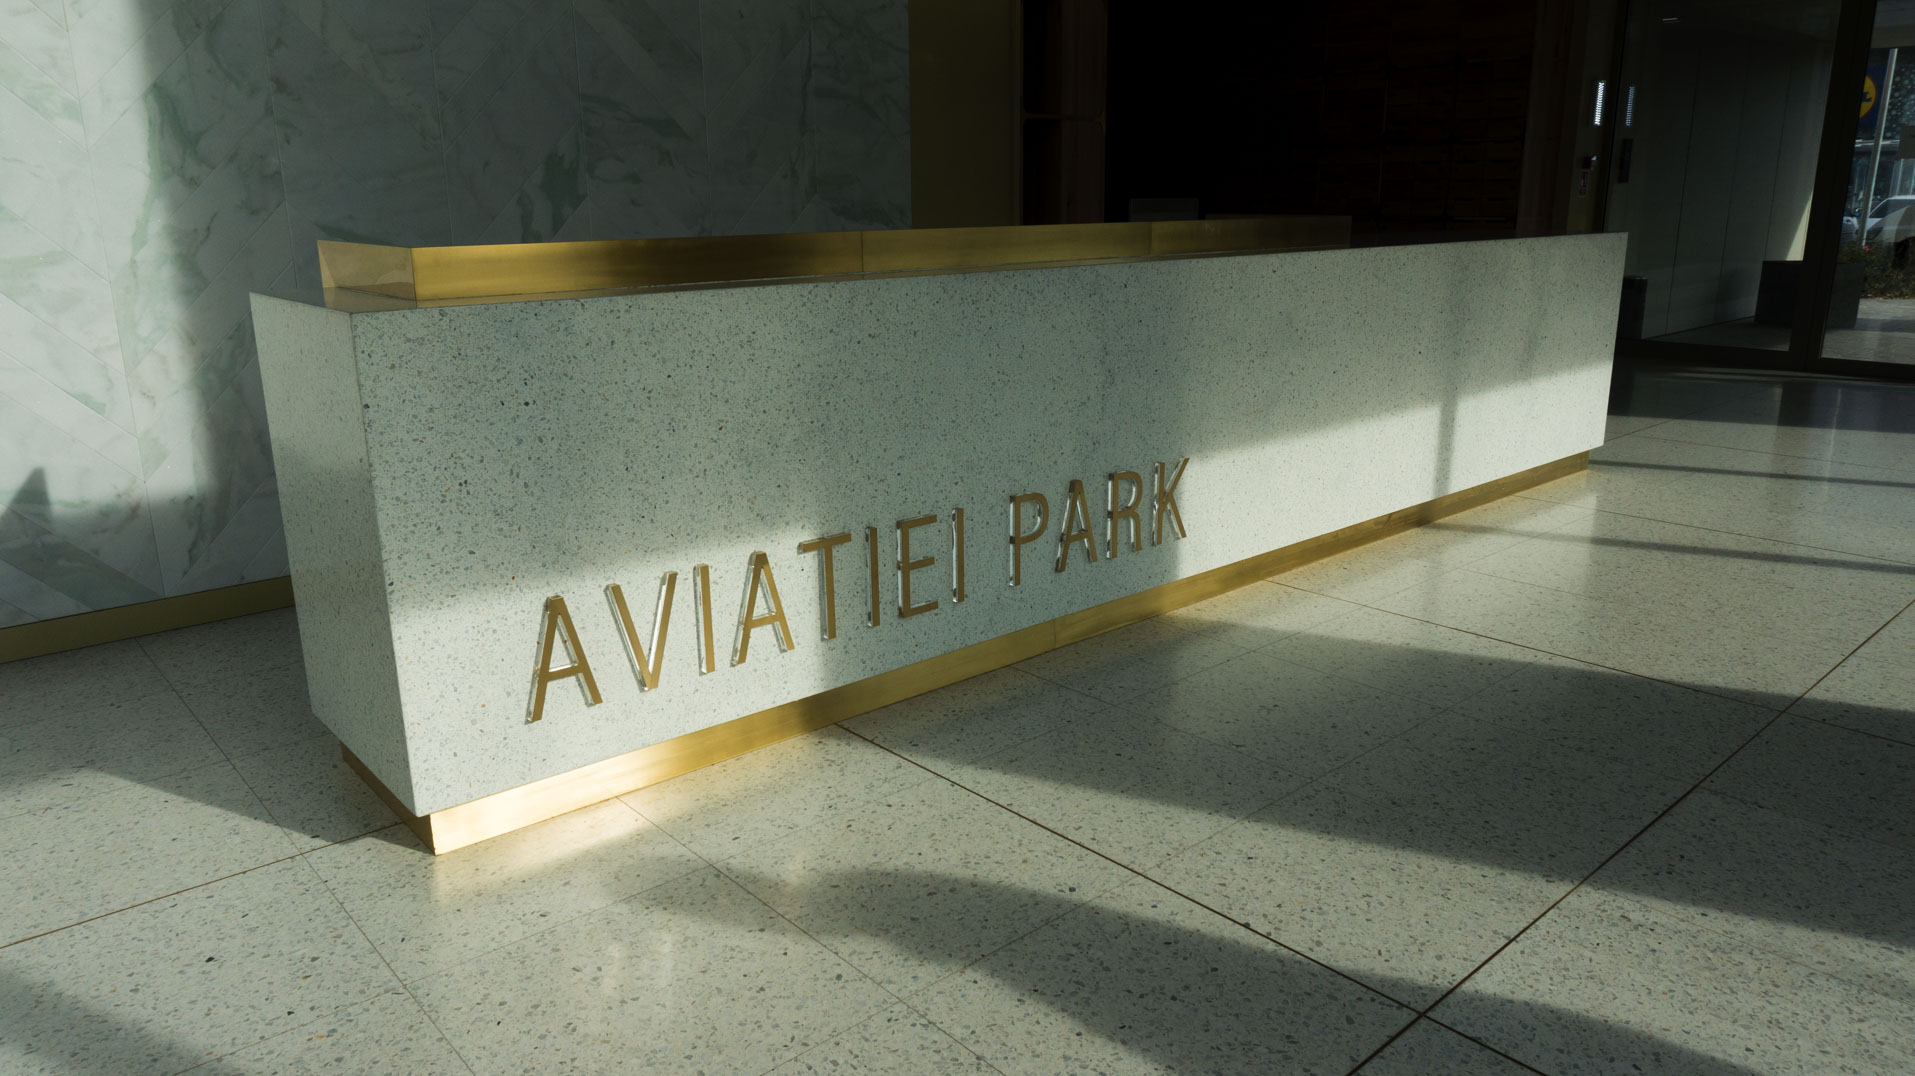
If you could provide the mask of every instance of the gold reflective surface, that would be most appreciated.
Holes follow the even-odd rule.
[[[1350,222],[1348,217],[1290,216],[1245,219],[856,231],[410,248],[323,240],[317,244],[328,305],[337,309],[367,310],[366,296],[426,305],[480,299],[503,301],[693,285],[1025,267],[1255,252],[1335,249],[1349,246]]]
[[[563,597],[555,595],[548,598],[544,610],[541,647],[534,682],[533,699],[528,720],[534,722],[540,721],[549,684],[559,680],[580,677],[590,706],[600,704],[602,698]],[[563,642],[572,663],[556,669],[551,667],[556,637],[561,630],[564,636]]]
[[[1029,492],[1010,497],[1009,520],[1009,563],[1010,585],[1014,587],[1021,585],[1021,549],[1041,536],[1047,528],[1049,517],[1049,501],[1042,493]],[[1021,532],[1022,508],[1026,503],[1036,506],[1036,528],[1028,533]]]
[[[822,637],[827,640],[836,638],[836,611],[834,553],[835,547],[852,541],[852,536],[847,532],[802,542],[797,547],[799,554],[818,552],[821,556],[821,604],[823,611],[823,622]]]
[[[897,521],[897,535],[898,611],[900,618],[907,618],[936,610],[939,604],[936,599],[914,604],[911,597],[911,573],[935,564],[935,556],[928,556],[912,559],[910,547],[910,532],[914,529],[936,523],[939,516],[931,514]]]
[[[616,584],[607,585],[606,591],[643,690],[653,690],[658,686],[677,576],[677,572],[666,572],[663,578],[655,611],[653,640],[648,653],[638,634],[620,586]]]

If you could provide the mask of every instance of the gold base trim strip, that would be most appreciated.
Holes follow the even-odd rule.
[[[1235,219],[855,231],[406,248],[326,240],[317,243],[323,285],[334,309],[360,306],[336,293],[350,291],[427,304],[485,298],[500,301],[656,287],[926,272],[946,272],[1267,251],[1336,249],[1350,246],[1350,217],[1283,216]]]
[[[290,577],[275,578],[78,614],[0,629],[0,664],[74,649],[293,606],[294,594]]]
[[[1228,591],[1586,469],[1587,451],[1015,632],[581,768],[420,817],[414,815],[342,744],[345,760],[436,854],[443,854],[754,750]]]

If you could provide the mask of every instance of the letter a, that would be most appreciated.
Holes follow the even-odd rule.
[[[529,721],[536,722],[541,719],[548,685],[555,681],[573,677],[581,677],[589,705],[596,705],[602,701],[587,659],[562,596],[548,597],[543,617],[542,642],[535,678],[534,697]],[[550,668],[555,640],[560,628],[565,634],[564,646],[574,663],[557,669]]]

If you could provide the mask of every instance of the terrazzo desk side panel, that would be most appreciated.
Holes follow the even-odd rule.
[[[424,815],[842,685],[1596,447],[1602,438],[1624,238],[1599,235],[806,283],[346,314],[256,296],[255,314],[315,712],[416,814]],[[1176,497],[1189,535],[1089,563],[1080,543],[1064,573],[1052,569],[1071,479],[1084,480],[1093,516],[1103,513],[1106,476],[1190,458]],[[576,678],[553,683],[540,721],[527,720],[548,595],[565,597],[604,702],[589,706]],[[767,553],[796,644],[783,652],[761,627],[742,666],[730,662],[754,552]],[[679,573],[659,687],[643,692],[604,588],[622,586],[640,638],[649,644],[661,575]],[[1007,586],[1008,501],[1027,490],[1046,494],[1053,514],[1045,539],[1024,548],[1024,585]],[[896,521],[932,513],[940,522],[914,532],[913,557],[933,552],[939,563],[913,574],[914,600],[940,599],[935,613],[898,618]],[[821,558],[798,543],[844,532],[855,537],[836,551],[837,638],[822,639]],[[700,673],[693,566],[709,564],[719,667]],[[864,528],[882,536],[881,623],[868,627]],[[950,600],[951,509],[966,510],[966,601]],[[368,509],[326,491],[364,488]]]

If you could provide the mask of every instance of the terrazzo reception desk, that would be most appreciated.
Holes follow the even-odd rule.
[[[1315,557],[1580,468],[1602,438],[1624,238],[1599,235],[1370,249],[1342,249],[1345,224],[1306,221],[1121,225],[415,250],[328,245],[326,306],[255,296],[254,311],[313,707],[362,773],[442,852],[1244,584]]]

